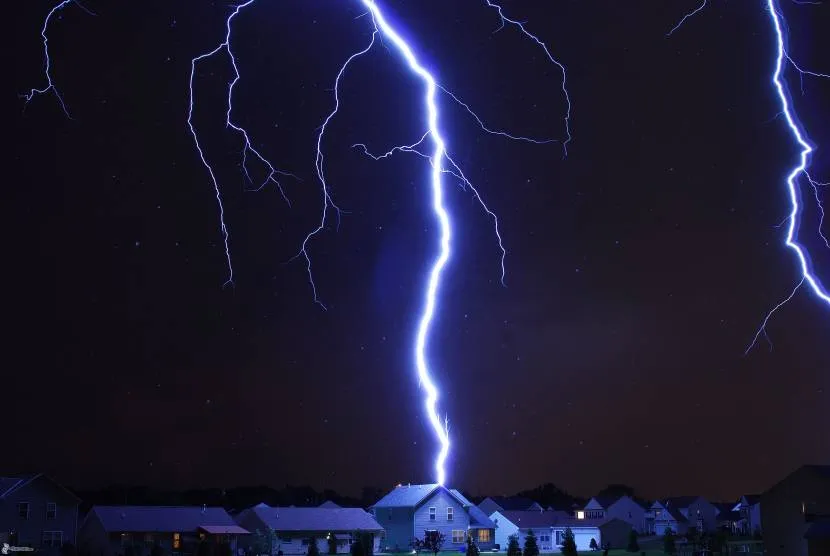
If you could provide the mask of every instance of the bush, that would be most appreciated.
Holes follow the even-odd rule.
[[[599,547],[595,538],[592,538],[590,542],[589,547],[592,551],[595,551],[599,549]]]
[[[561,552],[564,556],[577,556],[577,549],[574,535],[572,530],[568,526],[564,532],[562,541]]]
[[[519,543],[517,535],[510,535],[509,540],[508,538],[507,556],[522,556],[522,552]]]
[[[628,544],[626,550],[633,553],[639,551],[640,549],[639,545],[636,531],[632,529],[629,534]]]
[[[537,540],[534,531],[531,529],[525,537],[525,541],[524,545],[523,556],[539,556],[540,551],[539,550]]]

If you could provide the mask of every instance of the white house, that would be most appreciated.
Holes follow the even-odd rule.
[[[602,537],[600,529],[603,520],[587,519],[576,519],[569,516],[564,512],[546,511],[511,511],[495,512],[489,516],[496,526],[495,539],[501,551],[505,551],[508,545],[509,537],[513,535],[517,535],[520,546],[524,546],[525,539],[532,529],[536,537],[540,552],[546,553],[559,552],[566,528],[570,528],[574,534],[577,549],[581,551],[589,551],[592,538],[598,546],[602,546]]]
[[[639,533],[646,533],[646,517],[647,508],[642,506],[639,502],[626,495],[619,496],[599,497],[591,498],[582,510],[577,512],[577,517],[592,519],[619,519],[629,524],[633,529]]]

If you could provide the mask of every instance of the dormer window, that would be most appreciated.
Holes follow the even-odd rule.
[[[453,521],[453,507],[447,507],[447,521]]]
[[[429,520],[432,521],[436,521],[436,508],[434,507],[430,507],[429,510]]]

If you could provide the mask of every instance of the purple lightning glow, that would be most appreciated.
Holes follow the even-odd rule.
[[[75,4],[90,15],[95,16],[96,14],[84,6],[77,0],[64,0],[52,8],[44,20],[41,32],[44,54],[44,73],[47,83],[46,87],[40,89],[32,88],[29,93],[21,95],[27,104],[37,95],[45,94],[51,91],[57,99],[63,111],[67,117],[71,119],[71,116],[67,108],[62,95],[55,85],[51,73],[51,58],[49,50],[47,30],[53,16],[70,4]]]
[[[829,249],[830,243],[822,231],[825,215],[824,207],[818,190],[828,184],[815,181],[809,172],[810,159],[816,148],[811,145],[803,128],[797,123],[797,119],[783,76],[787,63],[797,72],[802,82],[805,76],[824,78],[830,78],[830,74],[826,74],[803,69],[793,59],[787,51],[783,17],[776,0],[766,0],[766,8],[776,37],[776,54],[774,68],[771,79],[781,106],[779,115],[783,115],[792,137],[800,148],[799,161],[788,173],[786,180],[791,206],[788,218],[784,221],[788,223],[784,244],[795,252],[801,271],[801,279],[789,295],[769,311],[745,352],[748,353],[756,344],[761,334],[770,342],[765,329],[773,314],[793,298],[802,285],[806,282],[815,295],[825,303],[830,305],[830,295],[814,272],[807,249],[799,243],[797,238],[803,210],[801,193],[797,178],[802,177],[812,189],[819,214],[819,235]],[[708,0],[704,0],[697,8],[683,17],[680,21],[666,36],[673,34],[685,21],[705,8]]]
[[[372,49],[380,33],[393,44],[410,69],[425,84],[424,105],[428,129],[416,143],[396,147],[383,155],[373,156],[363,144],[358,145],[368,155],[378,160],[397,152],[412,152],[428,160],[432,168],[431,181],[432,207],[440,228],[439,252],[432,264],[424,294],[424,305],[417,329],[414,345],[414,360],[420,384],[426,391],[425,406],[431,427],[440,445],[435,461],[436,483],[446,484],[445,464],[450,448],[448,421],[439,417],[437,410],[439,393],[427,361],[426,350],[431,327],[438,303],[438,295],[442,274],[451,255],[452,230],[450,216],[444,203],[443,175],[448,174],[457,179],[462,188],[469,191],[492,220],[501,253],[501,279],[504,284],[506,250],[503,243],[496,214],[487,206],[479,192],[446,150],[446,142],[439,127],[438,94],[443,92],[472,116],[483,131],[490,134],[541,145],[556,141],[549,139],[536,139],[515,135],[488,127],[474,111],[456,95],[436,82],[435,78],[419,61],[412,48],[388,22],[374,0],[360,0],[373,19],[373,31],[368,45],[348,57],[337,74],[334,86],[334,107],[324,120],[317,135],[315,167],[322,194],[321,222],[304,238],[300,251],[294,258],[303,257],[315,302],[325,309],[319,298],[312,271],[312,262],[308,249],[312,239],[327,227],[329,208],[336,212],[339,226],[340,210],[334,202],[326,177],[323,146],[328,126],[339,110],[341,81],[350,65]],[[226,54],[233,69],[233,77],[229,83],[225,126],[240,134],[243,140],[242,154],[242,169],[249,183],[255,184],[247,165],[250,159],[257,161],[265,170],[265,178],[253,190],[258,190],[270,183],[275,184],[288,202],[277,176],[296,176],[278,169],[254,147],[247,131],[232,120],[234,89],[241,76],[231,41],[233,22],[243,9],[253,4],[256,0],[248,0],[233,8],[226,20],[224,40],[218,46],[192,59],[189,83],[189,105],[187,123],[200,159],[211,178],[219,210],[219,218],[228,269],[226,285],[233,283],[234,275],[229,246],[230,242],[221,190],[217,175],[204,150],[193,122],[196,72],[198,64],[222,53]],[[565,67],[552,57],[546,45],[537,37],[526,30],[522,23],[505,17],[501,7],[487,0],[486,5],[498,11],[502,28],[510,23],[542,47],[548,59],[562,71],[562,88],[567,106],[565,121],[566,139],[563,144],[566,153],[570,140],[570,118],[571,104],[565,81]],[[66,0],[54,8],[44,23],[44,45],[46,45],[45,28],[54,12],[73,0]],[[46,92],[51,88],[63,102],[50,80],[47,49],[47,76],[50,87],[38,92]],[[418,150],[428,139],[432,145],[432,153],[425,153]]]

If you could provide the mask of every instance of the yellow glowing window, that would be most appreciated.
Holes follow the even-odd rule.
[[[491,531],[488,529],[478,529],[478,542],[483,543],[491,542]]]
[[[172,548],[175,549],[180,549],[181,547],[181,534],[179,533],[174,533],[173,536]]]

